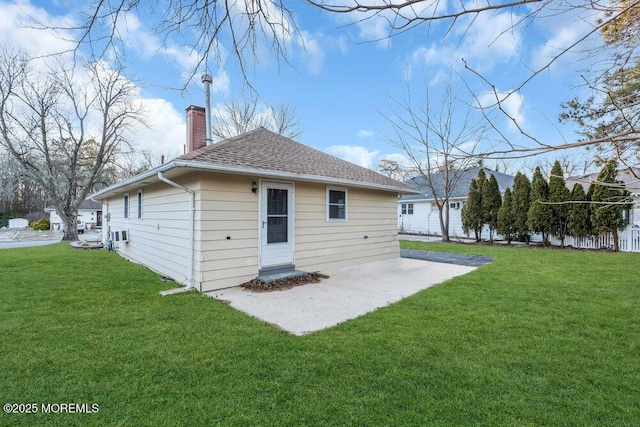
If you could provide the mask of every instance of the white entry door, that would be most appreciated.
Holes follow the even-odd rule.
[[[261,186],[261,264],[261,268],[293,264],[294,258],[293,227],[293,185],[288,183],[266,182],[262,181]]]

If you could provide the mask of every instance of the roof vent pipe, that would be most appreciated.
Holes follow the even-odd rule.
[[[205,105],[206,133],[205,142],[207,146],[212,144],[211,118],[210,92],[210,88],[212,81],[212,76],[206,73],[201,75],[201,81],[205,86]]]

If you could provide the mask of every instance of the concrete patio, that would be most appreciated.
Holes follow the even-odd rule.
[[[420,291],[450,279],[474,271],[477,267],[441,263],[415,259],[399,258],[388,260],[320,272],[330,277],[316,284],[303,285],[288,290],[260,293],[251,292],[238,287],[208,292],[208,296],[228,302],[232,307],[296,335],[302,335],[334,326],[403,299]]]

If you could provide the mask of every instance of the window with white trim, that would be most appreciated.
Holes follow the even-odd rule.
[[[401,213],[404,215],[413,215],[414,211],[414,204],[412,203],[405,203],[401,204]]]
[[[327,220],[347,220],[347,190],[342,188],[333,188],[327,187],[327,198],[326,196],[327,204]]]
[[[124,214],[124,218],[129,218],[129,193],[125,193],[123,198],[124,208],[123,210]]]

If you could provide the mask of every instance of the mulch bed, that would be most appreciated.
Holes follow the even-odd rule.
[[[329,278],[329,276],[317,272],[314,272],[304,275],[291,278],[278,280],[268,283],[258,279],[254,279],[239,286],[246,290],[254,292],[270,292],[290,289],[297,286],[314,283],[318,283],[323,279]]]
[[[70,242],[70,246],[73,248],[78,249],[102,249],[104,246],[102,242],[93,242],[83,241],[80,241],[76,242]]]

